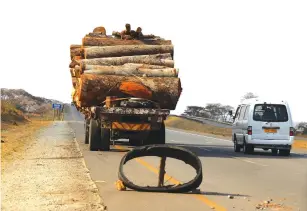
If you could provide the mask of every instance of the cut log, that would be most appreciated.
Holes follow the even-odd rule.
[[[81,45],[76,44],[72,44],[71,46],[70,44],[70,50],[76,49],[77,48],[81,48]]]
[[[180,80],[179,78],[169,77],[170,78],[162,77],[149,77],[143,78],[135,77],[115,76],[107,75],[109,76],[97,75],[83,74],[80,78],[80,82],[77,93],[77,97],[81,102],[81,106],[85,107],[98,105],[105,101],[106,96],[129,97],[139,97],[154,101],[159,103],[160,107],[164,109],[168,109],[173,110],[175,109],[182,90]],[[135,84],[139,84],[138,86]]]
[[[76,56],[81,56],[81,48],[76,48],[71,50],[70,51],[70,57],[72,58]]]
[[[94,65],[84,65],[83,69],[86,70],[90,70],[103,68],[108,67],[109,69],[112,68],[120,70],[123,68],[138,69],[138,68],[155,69],[160,69],[169,68],[165,66],[155,65],[142,64],[132,63],[125,63],[124,65],[118,66],[110,66]]]
[[[78,61],[72,61],[70,68],[72,65],[73,67],[79,63],[83,71],[84,64],[85,65],[103,65],[107,66],[118,65],[123,65],[127,63],[133,63],[144,64],[157,65],[169,67],[174,68],[174,62],[172,59],[170,54],[154,54],[156,55],[151,55],[133,56],[115,57],[103,58],[89,59],[85,59]]]
[[[81,56],[75,56],[71,59],[74,60],[78,61],[82,59]]]
[[[85,36],[91,37],[94,37],[107,38],[107,34],[106,36],[103,32],[97,32],[93,33],[90,33]]]
[[[108,37],[106,38],[94,37],[86,36],[82,39],[82,43],[83,47],[88,46],[106,46],[125,45],[172,45],[171,40],[156,40],[152,39],[144,40],[124,40],[113,38]]]
[[[69,68],[73,68],[78,65],[80,65],[80,61],[78,61],[74,59],[73,58],[69,65]]]
[[[77,78],[76,77],[72,77],[72,84],[74,88],[76,87],[77,83]]]
[[[71,77],[76,77],[75,69],[74,68],[70,68]]]
[[[90,70],[86,70],[83,72],[84,74],[105,75],[109,75],[128,76],[133,76],[154,77],[178,77],[178,71],[174,68],[155,69],[139,68],[131,67],[127,67],[123,66],[95,66],[97,67]],[[80,77],[76,70],[75,73],[76,77]]]
[[[143,55],[158,54],[162,54],[169,53],[173,56],[173,45],[120,45],[118,46],[104,46],[94,47],[84,48],[81,50],[81,54],[84,55],[85,60],[86,59],[96,58],[107,57],[113,57],[130,56]]]
[[[100,33],[106,35],[106,31],[105,27],[101,26],[99,27],[94,28],[93,33]]]

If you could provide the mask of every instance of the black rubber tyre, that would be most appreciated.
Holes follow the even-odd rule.
[[[162,123],[159,130],[154,130],[150,131],[150,132],[146,140],[145,139],[145,143],[146,145],[159,144],[165,144],[165,125],[163,121]]]
[[[234,145],[234,152],[240,152],[241,151],[241,147],[238,143],[237,145],[237,140],[235,135],[234,137],[234,141],[233,139]]]
[[[292,150],[286,150],[288,149],[284,150],[279,150],[279,154],[282,156],[290,156],[290,151]]]
[[[243,148],[244,155],[245,154],[250,154],[254,152],[254,147],[246,143],[244,139]]]
[[[99,129],[101,130],[101,137],[100,146],[100,150],[105,151],[110,151],[110,136],[111,132],[110,129],[104,128]]]
[[[273,156],[274,154],[274,156],[278,154],[278,150],[276,149],[271,149],[272,153]]]
[[[89,147],[90,151],[96,151],[100,149],[101,137],[101,129],[99,124],[97,120],[90,119],[89,130]]]
[[[89,144],[89,128],[90,120],[85,120],[85,138],[84,142],[85,144]]]

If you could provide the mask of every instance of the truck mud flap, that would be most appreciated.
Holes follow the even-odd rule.
[[[194,190],[199,187],[202,182],[202,164],[200,160],[197,155],[190,151],[184,148],[176,146],[170,145],[149,145],[135,148],[123,156],[120,163],[118,175],[120,181],[122,182],[124,186],[134,190],[146,192],[158,192],[179,193],[188,192]],[[125,163],[133,159],[140,157],[144,157],[145,156],[156,156],[164,158],[164,163],[161,162],[161,165],[163,165],[163,172],[165,167],[165,157],[168,157],[180,160],[193,167],[196,171],[196,176],[190,181],[186,183],[173,185],[161,186],[140,186],[136,185],[129,180],[125,175],[123,170]],[[160,167],[160,175],[161,173],[161,166]]]

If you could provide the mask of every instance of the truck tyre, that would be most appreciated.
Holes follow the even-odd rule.
[[[243,150],[244,154],[249,154],[254,152],[254,147],[251,145],[247,144],[245,140],[244,141],[243,146]]]
[[[154,130],[150,131],[150,132],[146,140],[145,139],[145,144],[149,145],[154,144],[165,144],[165,126],[164,121],[161,125],[159,130]]]
[[[87,118],[85,121],[85,138],[84,142],[85,144],[89,144],[89,126],[90,122]]]
[[[290,154],[290,150],[288,149],[282,149],[284,150],[279,150],[279,154],[282,156],[289,156]]]
[[[90,122],[89,127],[89,147],[90,151],[95,151],[99,150],[100,146],[101,138],[101,129],[98,121],[96,120],[90,119],[89,122]]]
[[[100,149],[103,151],[109,151],[110,149],[110,133],[111,133],[110,129],[105,128],[101,128],[101,139],[100,143],[101,143]]]

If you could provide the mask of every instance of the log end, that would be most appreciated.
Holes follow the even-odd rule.
[[[147,99],[151,99],[152,97],[152,92],[147,87],[142,84],[134,82],[128,81],[124,82],[122,82],[119,88],[120,91],[126,94],[130,95],[134,97]]]
[[[106,35],[106,31],[105,27],[102,26],[94,28],[93,33],[98,33],[104,35]]]

